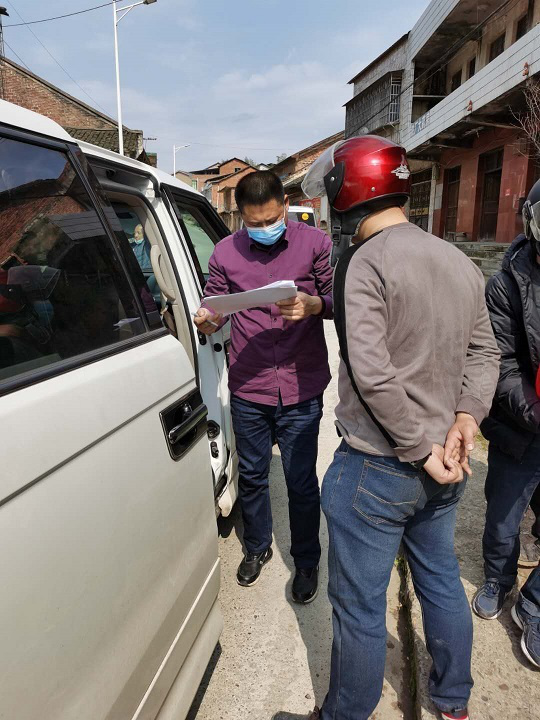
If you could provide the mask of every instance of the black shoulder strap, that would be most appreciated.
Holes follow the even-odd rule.
[[[360,402],[370,418],[388,443],[393,448],[398,447],[395,441],[377,419],[368,405],[361,395],[355,381],[349,357],[348,349],[346,319],[345,296],[345,287],[346,275],[351,261],[355,253],[362,247],[363,243],[350,246],[339,260],[335,271],[333,283],[334,309],[334,320],[337,332],[339,342],[341,357],[346,367],[351,384]]]

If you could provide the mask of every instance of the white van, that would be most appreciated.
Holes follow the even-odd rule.
[[[210,338],[195,333],[191,315],[198,309],[210,253],[227,229],[204,198],[169,175],[100,148],[78,144],[55,122],[0,100],[0,542],[2,562],[2,590],[0,594],[0,717],[12,720],[183,720],[221,632],[222,620],[217,599],[220,581],[215,512],[229,513],[237,495],[237,461],[229,414],[226,333],[220,331]]]

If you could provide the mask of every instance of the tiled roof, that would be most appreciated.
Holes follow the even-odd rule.
[[[118,132],[116,128],[106,129],[86,129],[82,128],[66,127],[66,131],[74,138],[89,143],[117,152],[119,151],[118,136]],[[139,155],[142,144],[142,131],[133,130],[129,130],[124,127],[124,151],[126,155],[136,158]]]

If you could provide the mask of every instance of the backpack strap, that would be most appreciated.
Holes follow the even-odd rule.
[[[341,257],[336,267],[333,283],[334,307],[334,320],[339,342],[341,357],[346,367],[351,384],[361,404],[371,420],[392,448],[396,448],[397,444],[387,431],[374,415],[371,409],[361,395],[356,383],[350,362],[348,350],[346,318],[345,285],[347,272],[351,261],[354,255],[364,243],[361,243],[350,246]]]

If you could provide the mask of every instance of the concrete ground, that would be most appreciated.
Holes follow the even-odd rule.
[[[331,640],[331,611],[326,592],[328,539],[324,516],[321,523],[321,541],[323,549],[320,572],[320,592],[315,601],[305,607],[292,602],[290,595],[293,567],[290,556],[286,489],[278,451],[275,447],[271,470],[271,491],[274,525],[274,558],[265,568],[257,585],[246,589],[237,585],[235,575],[242,553],[240,540],[242,532],[240,515],[236,506],[230,518],[221,519],[219,544],[222,563],[221,605],[225,623],[220,645],[214,654],[187,720],[268,720],[280,711],[286,711],[281,718],[302,717],[324,698],[328,685]],[[380,720],[412,720],[413,714],[404,650],[400,637],[404,635],[405,621],[399,599],[400,579],[396,570],[388,594],[388,658],[383,696],[373,718]],[[320,438],[319,473],[321,480],[338,443],[333,421],[333,411],[337,403],[337,384],[338,346],[332,323],[325,323],[329,347],[333,380],[325,395],[325,409]]]
[[[496,621],[485,621],[473,615],[474,622],[473,675],[475,685],[469,708],[472,720],[538,720],[540,716],[540,672],[525,659],[520,647],[520,633],[510,617],[510,610],[515,600],[515,594],[508,600],[503,613]],[[456,548],[461,567],[462,578],[469,600],[483,582],[482,552],[481,543],[485,505],[483,491],[487,467],[487,450],[483,443],[475,450],[473,468],[474,474],[469,483],[459,509],[456,532]],[[425,649],[419,605],[409,584],[412,601],[411,618],[414,639],[417,677],[417,695],[418,717],[424,720],[438,717],[430,703],[427,694],[427,683],[430,661]],[[520,584],[525,581],[528,573],[522,569],[520,573]]]

